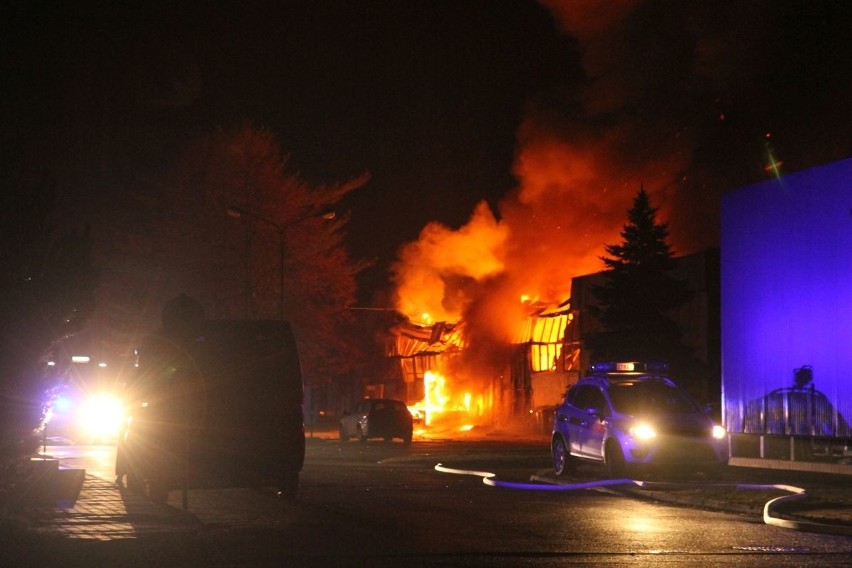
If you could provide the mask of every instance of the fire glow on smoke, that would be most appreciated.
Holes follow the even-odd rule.
[[[430,398],[431,378],[424,381],[425,398],[419,404],[426,416],[437,416],[438,409],[449,406],[454,416],[469,413],[463,424],[478,423],[491,407],[494,377],[505,374],[505,363],[511,345],[516,342],[527,318],[536,307],[555,307],[570,298],[572,277],[601,271],[605,244],[619,242],[619,233],[640,184],[631,176],[617,178],[592,149],[582,152],[557,139],[533,140],[519,152],[515,168],[522,185],[500,203],[499,218],[484,201],[477,206],[467,224],[455,230],[434,221],[424,228],[418,240],[403,247],[394,268],[398,310],[418,325],[465,322],[465,351],[444,367],[430,370],[441,375],[440,395]],[[463,399],[467,392],[485,407],[481,414],[467,410]]]
[[[711,230],[697,240],[683,226],[695,229],[697,223],[713,226],[712,208],[699,205],[701,216],[690,215],[681,192],[695,143],[679,117],[667,122],[671,107],[660,109],[649,101],[670,101],[671,84],[655,80],[654,70],[670,68],[669,52],[654,52],[660,66],[647,66],[646,74],[635,73],[635,58],[648,56],[630,49],[634,37],[624,31],[631,19],[642,15],[640,2],[561,2],[543,1],[559,24],[581,44],[587,81],[566,95],[564,101],[532,102],[517,134],[518,146],[513,170],[519,185],[493,209],[485,202],[478,203],[466,224],[456,229],[434,221],[423,228],[417,241],[404,245],[393,268],[397,309],[416,324],[430,325],[436,322],[465,322],[465,348],[460,355],[424,377],[424,400],[414,406],[428,425],[443,415],[467,414],[466,425],[488,414],[494,400],[494,377],[505,371],[505,356],[534,307],[555,307],[571,297],[571,278],[603,270],[604,245],[619,242],[627,211],[641,185],[649,192],[660,221],[667,223],[676,209],[684,225],[670,225],[674,253],[681,254],[712,243]]]

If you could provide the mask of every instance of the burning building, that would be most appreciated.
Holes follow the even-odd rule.
[[[734,63],[752,61],[715,47],[741,44],[729,41],[730,26],[704,29],[688,9],[663,15],[650,4],[637,3],[544,2],[560,28],[579,43],[584,81],[528,102],[517,135],[513,173],[519,184],[498,203],[480,202],[465,225],[453,229],[435,221],[424,228],[417,240],[402,247],[393,271],[397,297],[393,307],[409,321],[396,330],[393,355],[402,364],[408,402],[426,401],[429,387],[450,390],[448,404],[465,407],[464,393],[482,393],[483,420],[543,412],[555,396],[544,392],[557,392],[587,365],[579,348],[582,331],[595,324],[583,307],[591,300],[587,286],[604,267],[600,259],[606,243],[617,243],[626,212],[638,188],[643,184],[671,231],[673,249],[681,255],[718,247],[718,194],[728,183],[721,175],[731,166],[729,157],[716,162],[696,149],[708,146],[701,133],[714,142],[729,134],[728,100],[720,100],[713,80]],[[712,260],[697,260],[693,273],[704,306],[694,305],[677,317],[710,369],[718,366],[718,318],[714,318]],[[711,114],[693,111],[697,94],[716,103]],[[737,27],[737,38],[753,48],[753,25]],[[661,49],[656,31],[676,41],[677,49]],[[441,373],[444,382],[427,379],[426,371]],[[707,380],[701,394],[711,394],[716,386]],[[740,22],[740,10],[731,10],[731,22]],[[743,81],[724,81],[725,89],[742,85]],[[471,408],[479,408],[472,394]]]
[[[480,427],[504,427],[508,425],[531,425],[549,422],[551,410],[558,402],[567,387],[579,378],[579,343],[570,331],[573,318],[569,302],[550,309],[540,306],[529,305],[529,312],[508,344],[499,347],[471,344],[466,322],[419,325],[408,320],[392,329],[395,338],[389,355],[397,361],[406,387],[405,398],[425,429],[432,431],[465,431]]]
[[[525,311],[505,344],[488,343],[495,335],[479,332],[464,319],[454,323],[407,320],[393,328],[387,355],[396,361],[405,387],[401,395],[430,430],[466,430],[477,426],[488,427],[522,426],[526,429],[550,431],[553,410],[568,387],[579,379],[590,366],[590,354],[582,348],[584,335],[598,331],[600,326],[590,309],[596,304],[591,289],[603,282],[604,272],[596,272],[571,279],[572,299],[549,306],[520,296],[517,301]],[[719,391],[719,249],[709,249],[676,259],[678,276],[687,281],[694,295],[674,316],[683,330],[685,343],[691,348],[697,368],[681,381],[700,399],[709,402],[717,400]]]

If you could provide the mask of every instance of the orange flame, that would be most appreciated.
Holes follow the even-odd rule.
[[[435,371],[427,371],[424,375],[424,400],[408,407],[415,417],[421,419],[425,428],[417,433],[422,435],[426,433],[425,427],[435,427],[439,430],[448,429],[455,429],[459,431],[468,431],[474,428],[474,423],[482,419],[484,411],[482,396],[476,397],[470,392],[455,394],[448,388],[446,377]]]
[[[469,283],[480,281],[503,270],[503,248],[508,236],[507,228],[498,224],[486,203],[482,202],[476,208],[468,224],[456,231],[436,222],[428,224],[422,231],[418,240],[403,247],[394,269],[397,292],[397,309],[415,322],[424,314],[428,314],[429,321],[459,321],[470,298]]]
[[[449,413],[456,406],[464,407],[465,393],[471,393],[471,407],[488,402],[484,394],[495,378],[504,375],[509,346],[515,341],[532,309],[560,305],[571,296],[571,278],[602,270],[606,244],[618,243],[628,210],[641,184],[652,196],[664,223],[678,204],[677,188],[692,147],[687,135],[677,131],[648,141],[649,131],[641,125],[608,120],[620,114],[622,103],[633,91],[609,80],[603,71],[617,63],[608,52],[610,30],[622,24],[635,7],[633,2],[622,0],[611,3],[568,3],[544,0],[563,26],[589,47],[583,59],[584,69],[592,81],[569,103],[582,109],[585,115],[607,119],[560,123],[559,116],[531,104],[532,112],[519,129],[514,173],[520,185],[502,200],[494,213],[484,201],[475,208],[468,223],[456,231],[433,221],[423,229],[418,240],[405,246],[393,268],[397,310],[416,322],[465,322],[465,350],[448,368],[450,380],[434,374],[425,379],[426,397],[421,403],[429,424]],[[426,312],[431,319],[417,319]]]

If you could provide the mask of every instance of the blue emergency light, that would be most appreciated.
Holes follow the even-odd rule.
[[[598,362],[590,364],[590,373],[634,372],[649,372],[664,373],[668,372],[668,364],[661,362]]]

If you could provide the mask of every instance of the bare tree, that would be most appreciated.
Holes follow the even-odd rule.
[[[313,185],[287,169],[287,161],[272,133],[247,124],[233,129],[219,129],[190,146],[159,204],[163,222],[156,238],[165,277],[172,280],[172,286],[201,300],[210,317],[271,318],[285,317],[293,323],[299,343],[306,381],[317,385],[345,372],[355,358],[346,339],[351,307],[356,297],[355,275],[367,265],[351,259],[344,245],[344,230],[348,221],[346,214],[327,215],[342,198],[368,181],[366,174],[341,183]]]

